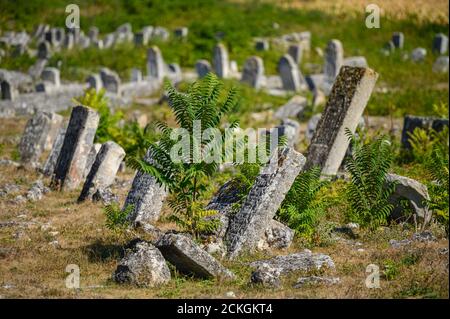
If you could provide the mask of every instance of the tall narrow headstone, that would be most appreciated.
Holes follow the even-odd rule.
[[[91,149],[99,122],[99,114],[94,110],[84,106],[78,106],[73,108],[61,150],[56,164],[53,178],[51,183],[53,188],[64,190],[71,190],[77,188],[82,181],[86,164],[87,157]]]
[[[338,40],[334,39],[329,41],[327,47],[325,51],[324,72],[327,82],[333,83],[336,77],[339,73],[340,69],[343,64],[344,59],[344,55],[342,43]]]
[[[125,155],[124,149],[114,142],[110,141],[104,143],[99,151],[87,177],[80,195],[77,201],[82,201],[93,196],[98,191],[102,191],[108,188],[114,181],[116,174]]]
[[[433,52],[440,54],[444,54],[447,52],[449,44],[448,38],[445,34],[441,33],[438,33],[434,38],[432,48],[433,48]]]
[[[203,60],[198,60],[195,65],[195,67],[197,74],[199,78],[203,78],[208,73],[212,71],[211,64],[210,65],[209,61],[205,60],[201,59]]]
[[[395,48],[397,48],[402,49],[404,45],[404,34],[401,32],[394,32],[392,36],[392,43],[393,43]]]
[[[154,79],[161,80],[164,78],[164,61],[161,52],[159,48],[155,46],[153,46],[147,50],[147,73],[149,77]]]
[[[305,81],[297,65],[291,56],[286,53],[280,60],[278,64],[278,71],[280,75],[283,89],[289,91],[299,91],[305,82]]]
[[[232,259],[245,249],[252,250],[256,248],[268,225],[275,215],[285,196],[305,163],[305,157],[301,154],[290,148],[276,149],[269,163],[262,169],[239,211],[230,222],[225,238],[228,245],[228,256]]]
[[[124,210],[132,206],[133,208],[127,217],[129,221],[136,225],[143,224],[150,224],[158,220],[160,215],[162,206],[167,194],[165,188],[158,183],[154,177],[141,171],[138,171],[135,176],[130,190],[128,194],[123,208]],[[150,149],[145,156],[144,159],[147,163],[152,163]]]
[[[372,69],[355,67],[343,66],[339,74],[334,83],[323,113],[319,121],[310,145],[307,152],[307,162],[304,169],[308,169],[314,166],[319,166],[322,170],[322,174],[327,175],[335,175],[339,168],[349,145],[349,140],[345,133],[347,128],[354,133],[368,101],[378,76]]]
[[[228,52],[225,46],[221,43],[219,43],[214,47],[213,54],[213,64],[214,70],[218,77],[221,78],[227,78],[229,75],[230,70],[229,69],[229,61]]]
[[[264,64],[262,58],[255,56],[251,56],[253,57],[248,58],[245,63],[243,68],[241,82],[245,83],[257,89],[261,87],[264,77]]]
[[[63,117],[55,113],[41,112],[37,112],[27,123],[19,145],[19,151],[21,160],[23,163],[34,162],[38,161],[40,156],[45,149],[50,149],[57,136],[59,130],[63,122]]]

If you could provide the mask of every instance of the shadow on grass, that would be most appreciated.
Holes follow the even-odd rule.
[[[96,240],[95,242],[89,245],[82,247],[83,253],[87,255],[90,262],[107,262],[112,260],[116,260],[120,259],[124,257],[124,248],[121,244],[116,244],[106,243],[100,240]]]

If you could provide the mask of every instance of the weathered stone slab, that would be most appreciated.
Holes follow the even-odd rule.
[[[161,80],[164,78],[164,61],[161,52],[159,48],[155,46],[153,46],[147,50],[147,73],[149,77],[154,79]]]
[[[404,34],[401,32],[394,32],[391,40],[394,45],[395,48],[402,49],[404,45]]]
[[[390,183],[396,183],[396,187],[394,193],[391,195],[390,200],[395,206],[391,216],[394,219],[406,218],[402,213],[403,209],[399,202],[402,198],[410,200],[411,205],[415,212],[417,218],[421,220],[426,225],[431,219],[432,213],[427,207],[427,203],[430,199],[428,192],[427,187],[421,183],[413,179],[395,174],[387,174],[386,181]]]
[[[56,138],[53,144],[52,148],[48,157],[43,167],[42,171],[45,176],[51,176],[53,173],[63,144],[66,130],[66,125],[63,125],[59,130]]]
[[[50,83],[56,87],[59,87],[60,85],[60,70],[56,68],[50,67],[48,67],[44,69],[41,74],[41,79]]]
[[[360,67],[367,68],[368,66],[368,64],[366,58],[363,56],[352,56],[354,57],[349,57],[344,59],[342,65],[345,65],[355,67]]]
[[[427,52],[427,51],[425,48],[419,47],[417,48],[416,48],[412,51],[410,57],[411,55],[411,60],[414,62],[420,62],[424,60],[426,56]]]
[[[91,148],[89,152],[86,160],[86,164],[84,173],[84,177],[87,177],[94,163],[98,153],[100,151],[102,144],[100,143],[94,143]]]
[[[231,280],[235,278],[234,274],[224,267],[213,257],[204,250],[199,247],[193,240],[186,236],[178,234],[167,233],[157,241],[156,245],[160,250],[165,259],[171,263],[181,272],[185,274],[191,274],[201,278],[213,278],[218,277],[222,279]]]
[[[346,127],[353,133],[354,133],[368,101],[379,74],[370,69],[343,66],[333,85],[332,90],[313,137],[307,152],[307,162],[305,166],[305,170],[317,165],[322,168],[322,174],[327,175],[335,175],[342,162],[349,144],[348,138],[345,133]]]
[[[445,34],[441,33],[439,33],[434,37],[432,46],[433,52],[440,54],[444,54],[447,52],[449,44],[448,38]]]
[[[263,235],[269,222],[273,219],[286,194],[305,163],[305,159],[303,155],[290,148],[276,149],[270,161],[262,170],[256,180],[247,197],[243,203],[240,210],[230,222],[226,236],[226,240],[228,247],[228,254],[231,259],[236,256],[244,249],[252,249],[256,248],[260,239]]]
[[[275,112],[274,116],[279,119],[284,119],[292,117],[296,118],[300,116],[303,112],[305,108],[307,105],[307,100],[304,96],[294,95],[288,102],[282,106]]]
[[[230,72],[229,67],[229,61],[228,52],[225,46],[221,43],[219,43],[214,47],[213,54],[213,64],[214,70],[216,74],[219,78],[226,78],[228,77]]]
[[[143,79],[142,72],[141,70],[137,68],[133,68],[131,71],[131,82],[141,82]]]
[[[439,56],[434,63],[432,68],[433,72],[438,73],[445,73],[449,71],[449,56]]]
[[[339,73],[344,61],[344,52],[342,44],[339,40],[333,39],[328,42],[325,52],[324,69],[324,73],[326,77],[327,82],[333,83],[335,79]]]
[[[99,91],[100,91],[103,86],[103,84],[101,78],[99,74],[92,74],[86,79],[87,85],[88,83],[88,88],[93,89],[98,92]]]
[[[171,277],[170,271],[164,258],[159,250],[148,242],[140,241],[134,245],[134,247],[127,249],[124,258],[119,263],[113,276],[115,282],[133,284],[138,286],[153,287],[159,286],[167,283],[170,281]]]
[[[84,106],[78,106],[73,108],[59,157],[58,158],[51,184],[53,188],[64,190],[68,190],[75,189],[81,183],[84,176],[84,172],[88,155],[92,146],[99,121],[99,115],[94,110]]]
[[[423,117],[408,115],[404,116],[404,121],[401,140],[402,147],[406,149],[411,149],[411,145],[409,141],[410,137],[410,134],[413,134],[414,130],[418,128],[428,131],[432,129],[438,132],[442,130],[445,126],[449,126],[449,119],[443,119],[432,117]]]
[[[106,91],[119,95],[121,94],[121,81],[117,73],[107,68],[102,68],[100,71],[100,76],[102,81],[102,85],[105,89]]]
[[[299,42],[298,44],[291,44],[288,49],[288,53],[293,59],[295,63],[300,64],[302,59],[302,46]]]
[[[303,76],[300,72],[298,66],[290,55],[286,54],[280,60],[278,64],[278,71],[280,75],[283,89],[289,91],[299,91],[305,83]]]
[[[127,219],[137,226],[141,224],[150,224],[158,220],[160,215],[162,206],[167,194],[167,192],[164,187],[158,184],[156,178],[141,171],[138,171],[135,176],[130,190],[125,201],[123,209],[126,209],[129,205],[133,205],[133,209],[127,217]],[[152,162],[150,150],[149,149],[143,160],[149,163]]]
[[[210,63],[206,60],[198,60],[195,65],[195,67],[197,74],[199,78],[203,78],[208,73],[212,71],[212,68]]]
[[[63,122],[63,116],[54,113],[42,112],[37,112],[27,123],[19,145],[19,150],[21,161],[24,163],[37,162],[43,151],[51,148],[55,139],[56,139],[58,131],[61,127]]]
[[[114,142],[109,141],[104,143],[98,153],[84,184],[82,191],[78,199],[79,202],[91,197],[95,193],[99,190],[102,191],[112,185],[120,165],[125,155],[124,149]]]
[[[292,229],[285,225],[275,220],[271,220],[269,228],[268,226],[264,233],[264,237],[260,241],[258,245],[258,249],[263,250],[269,248],[283,249],[288,248],[291,244],[294,238],[295,233]]]
[[[14,101],[18,95],[18,93],[17,89],[13,84],[12,82],[6,79],[5,79],[0,82],[1,95],[1,99],[3,100],[7,100]]]
[[[263,82],[264,78],[264,64],[262,58],[255,56],[251,56],[253,57],[248,58],[245,63],[243,68],[241,82],[245,83],[251,86],[256,89],[260,88]]]

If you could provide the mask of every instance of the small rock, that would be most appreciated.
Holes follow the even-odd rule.
[[[103,204],[108,205],[119,202],[119,200],[118,196],[113,193],[109,188],[105,188],[107,189],[99,189],[93,194],[92,199],[95,202],[101,201]]]
[[[397,240],[391,239],[389,242],[392,248],[400,248],[404,246],[409,245],[411,244],[411,240],[407,239],[401,240]]]
[[[260,284],[265,287],[273,288],[277,288],[281,286],[281,282],[280,277],[281,273],[280,269],[273,267],[266,263],[262,263],[262,264],[258,266],[256,270],[252,272],[250,281],[255,284]]]
[[[236,296],[234,292],[233,291],[229,291],[225,293],[225,297],[228,298],[236,298]]]
[[[425,232],[418,233],[414,233],[412,237],[413,242],[414,241],[423,242],[429,242],[436,241],[436,237],[430,232],[432,231],[423,231]]]
[[[56,240],[52,241],[48,244],[54,247],[55,248],[59,248],[61,247],[58,241]]]
[[[27,199],[31,201],[35,201],[40,200],[42,199],[44,194],[48,193],[50,191],[48,187],[44,186],[43,182],[42,180],[38,180],[34,182],[29,190],[26,195]]]
[[[427,53],[427,50],[424,48],[415,48],[411,53],[411,60],[415,62],[418,62],[423,61]]]
[[[21,204],[26,202],[26,198],[24,196],[20,195],[19,195],[15,197],[13,201],[14,204]]]
[[[294,288],[300,288],[306,285],[332,285],[337,284],[340,282],[340,278],[334,277],[326,277],[310,276],[308,277],[301,277],[299,278],[294,286]]]

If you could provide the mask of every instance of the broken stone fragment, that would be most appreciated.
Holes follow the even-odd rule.
[[[171,277],[170,271],[164,258],[159,250],[149,243],[142,241],[136,243],[134,247],[127,249],[125,257],[120,261],[113,275],[114,282],[123,283],[130,283],[138,286],[155,287],[168,283],[170,281]]]
[[[224,267],[213,257],[200,247],[189,237],[179,234],[167,233],[159,239],[156,244],[166,260],[172,264],[182,273],[189,275],[191,274],[200,278],[218,278],[230,280],[235,278],[234,274]]]
[[[262,264],[258,266],[256,270],[252,272],[251,276],[250,281],[255,284],[260,284],[265,287],[270,288],[277,288],[281,286],[280,269],[273,267],[266,263],[262,263]]]

